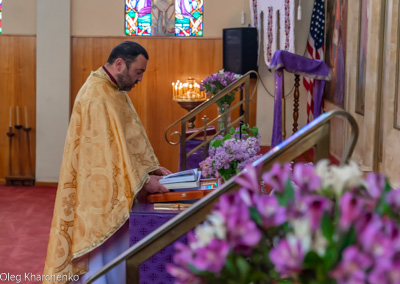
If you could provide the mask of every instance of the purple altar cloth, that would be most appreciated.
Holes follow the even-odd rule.
[[[318,117],[321,113],[321,109],[322,97],[325,81],[330,81],[331,77],[331,70],[325,62],[321,60],[314,60],[309,58],[278,49],[274,54],[271,61],[270,69],[275,71],[275,88],[274,111],[273,131],[272,136],[271,147],[274,147],[282,141],[282,95],[283,73],[284,70],[295,74],[314,79],[314,92],[313,96],[314,102],[314,118]]]
[[[133,207],[129,220],[129,240],[130,246],[132,246],[166,222],[182,211],[158,211],[153,209],[153,204],[138,204]],[[174,278],[165,269],[167,263],[172,263],[175,250],[174,249],[174,242],[140,265],[139,270],[140,279],[139,284],[159,284],[174,283]],[[187,237],[184,235],[176,241],[187,244]]]
[[[186,169],[182,169],[180,163],[179,166],[179,171],[185,170],[188,169],[192,169],[199,168],[199,163],[203,161],[205,159],[204,157],[203,148],[199,148],[199,149],[195,151],[192,155],[190,155],[187,159]],[[197,139],[192,139],[186,142],[186,153],[188,153],[203,142],[203,140]]]

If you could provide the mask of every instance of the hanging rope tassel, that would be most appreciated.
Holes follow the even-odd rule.
[[[297,14],[297,20],[301,20],[302,18],[301,2],[301,0],[299,0],[299,2]]]

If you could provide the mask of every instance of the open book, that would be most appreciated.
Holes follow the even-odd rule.
[[[168,189],[180,189],[184,188],[187,189],[194,188],[198,188],[200,185],[200,180],[201,172],[196,169],[190,169],[192,170],[188,170],[175,173],[166,176],[159,180],[160,183]]]

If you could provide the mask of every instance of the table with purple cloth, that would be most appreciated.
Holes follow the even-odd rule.
[[[129,220],[129,232],[130,246],[132,246],[159,227],[182,211],[176,210],[154,210],[153,204],[136,204],[132,209]],[[174,243],[172,243],[140,265],[139,270],[140,279],[139,284],[150,284],[173,283],[174,279],[166,270],[166,263],[173,263]],[[185,234],[175,242],[182,242],[187,244],[187,238]]]
[[[282,102],[283,70],[301,76],[310,78],[314,80],[313,87],[314,114],[314,118],[318,117],[321,112],[322,98],[325,82],[331,80],[331,70],[327,64],[322,60],[315,60],[282,50],[277,50],[273,56],[269,68],[275,72],[274,109],[273,126],[273,130],[271,144],[271,149],[282,142]]]

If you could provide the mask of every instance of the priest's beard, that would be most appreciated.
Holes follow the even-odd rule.
[[[138,81],[136,81],[134,82],[129,75],[128,71],[126,68],[125,70],[122,74],[118,74],[117,77],[117,81],[119,89],[123,91],[129,91],[136,85]]]

